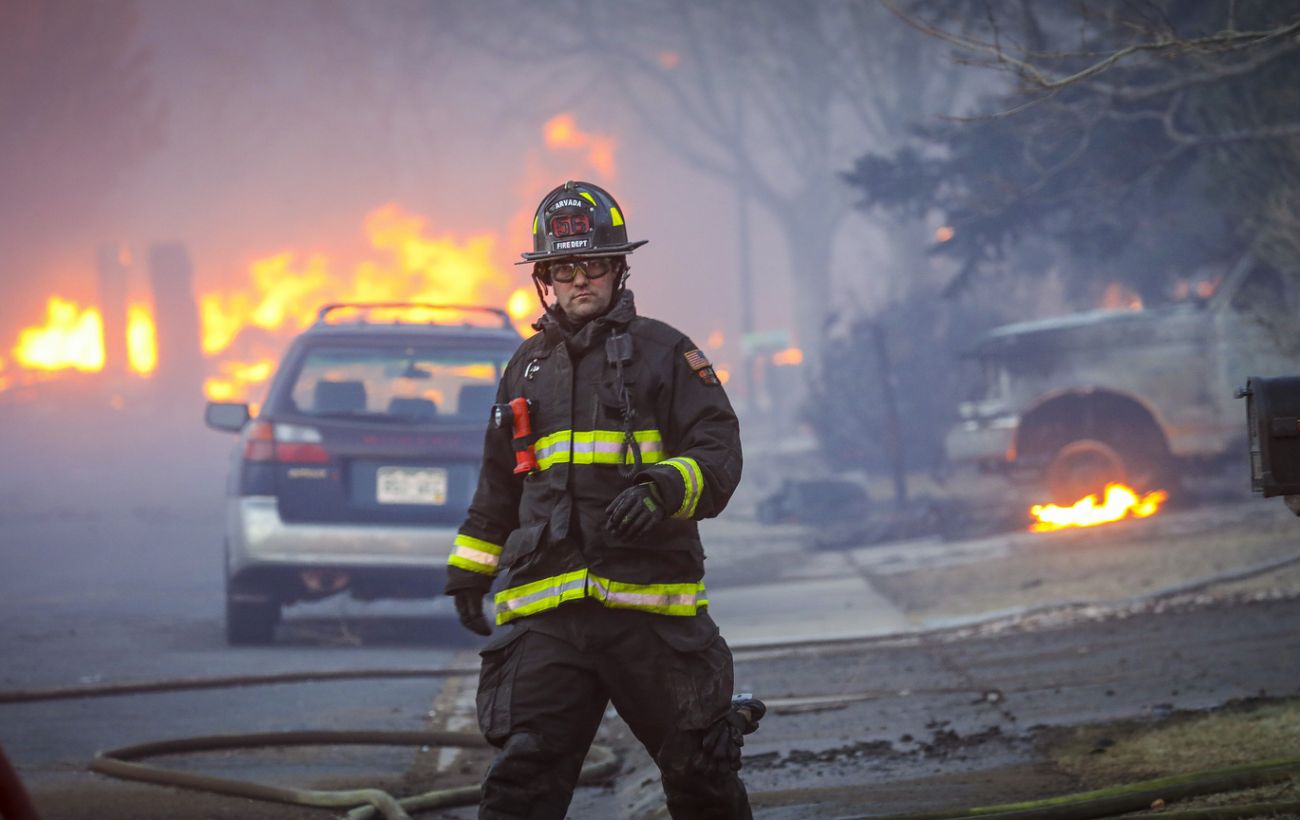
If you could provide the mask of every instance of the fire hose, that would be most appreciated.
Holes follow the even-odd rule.
[[[387,820],[409,820],[409,812],[477,804],[480,794],[478,785],[435,790],[398,800],[381,789],[321,790],[281,787],[164,769],[132,762],[154,756],[237,749],[321,745],[389,745],[491,748],[479,734],[449,732],[349,731],[296,731],[254,734],[205,736],[147,743],[100,752],[91,763],[90,770],[112,777],[279,803],[319,808],[352,808],[346,820],[369,820],[378,812]],[[578,783],[600,782],[615,773],[620,765],[612,750],[595,744],[582,768]]]
[[[385,820],[410,820],[407,812],[476,804],[480,798],[478,785],[437,790],[399,800],[379,789],[328,791],[279,787],[169,770],[132,762],[157,755],[278,746],[329,745],[400,745],[487,748],[489,744],[478,734],[443,732],[305,731],[197,737],[153,742],[99,752],[89,769],[107,776],[274,802],[321,808],[355,807],[346,820],[368,820],[381,813]],[[1020,818],[1041,820],[1085,820],[1148,808],[1155,799],[1168,801],[1273,782],[1300,771],[1300,758],[1289,758],[1022,803],[886,817],[874,816],[870,820],[938,820],[942,818]],[[0,704],[335,680],[470,677],[477,675],[477,667],[346,670],[196,678],[39,689],[0,691]],[[1165,820],[1203,820],[1300,811],[1300,802],[1282,802],[1161,814]],[[1148,601],[1276,570],[1300,560],[1294,556],[1180,585],[1143,597]],[[601,782],[617,772],[619,762],[611,749],[596,745],[582,769],[579,783]],[[738,654],[826,648],[860,642],[862,638],[836,638],[819,641],[776,642],[736,648]],[[889,694],[881,690],[860,693],[767,700],[770,706],[861,701]],[[1005,613],[994,618],[974,619],[974,623],[1005,620]],[[932,632],[951,632],[950,626]],[[950,694],[954,689],[933,690]]]
[[[280,787],[164,769],[134,762],[148,757],[219,750],[314,745],[393,745],[489,748],[483,737],[472,733],[360,731],[302,731],[197,737],[153,742],[99,752],[88,768],[105,776],[240,797],[315,808],[352,808],[345,820],[370,820],[380,814],[387,820],[409,820],[410,812],[473,805],[480,799],[478,785],[436,790],[398,800],[380,789],[335,790],[331,791]],[[845,820],[935,820],[942,818],[1019,818],[1023,820],[1087,820],[1148,808],[1156,801],[1169,801],[1268,784],[1300,772],[1300,757],[1166,778],[1022,803],[890,816],[859,816]],[[1162,814],[1163,820],[1215,820],[1298,811],[1300,802],[1276,802]],[[216,687],[222,684],[245,686],[313,679],[308,673],[290,675],[149,682],[139,690],[154,692]],[[46,690],[50,697],[40,697],[40,692],[0,693],[0,703],[133,694],[129,685]],[[473,674],[477,670],[448,668],[423,670],[362,670],[356,673],[325,673],[325,679],[399,677],[446,677]],[[618,771],[619,762],[611,749],[595,745],[578,781],[585,784],[606,780]],[[772,706],[859,701],[883,696],[884,691],[770,700]],[[769,643],[762,648],[769,652],[780,647]],[[950,693],[957,690],[943,689],[934,692]]]

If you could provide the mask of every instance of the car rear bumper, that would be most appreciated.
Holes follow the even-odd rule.
[[[298,567],[403,568],[444,569],[457,529],[444,526],[394,526],[323,523],[286,523],[281,519],[275,496],[246,496],[228,499],[226,529],[228,545],[228,572],[233,577],[251,568],[263,566]]]

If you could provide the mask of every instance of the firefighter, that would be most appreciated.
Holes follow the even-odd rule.
[[[622,211],[607,191],[586,182],[567,182],[544,197],[533,221],[534,250],[521,256],[530,264],[544,313],[508,364],[499,385],[476,492],[450,555],[447,586],[463,625],[480,635],[490,633],[482,602],[498,573],[508,573],[494,598],[497,632],[484,647],[477,699],[479,727],[498,752],[483,781],[479,818],[564,818],[587,751],[610,702],[659,765],[669,812],[675,818],[748,818],[752,815],[738,771],[743,734],[755,729],[763,707],[757,700],[733,704],[733,656],[708,612],[697,521],[721,513],[741,478],[742,457],[736,417],[710,361],[686,336],[664,323],[638,316],[627,283],[627,256],[646,241],[629,241]],[[519,411],[528,414],[526,426],[508,423]]]

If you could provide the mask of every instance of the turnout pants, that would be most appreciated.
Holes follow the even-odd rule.
[[[751,816],[746,790],[735,772],[712,769],[702,751],[703,730],[729,712],[733,683],[732,654],[706,611],[690,618],[613,609],[581,600],[523,620],[498,634],[481,653],[483,661],[477,699],[479,725],[487,739],[500,750],[483,781],[479,817],[485,820],[563,820],[582,765],[609,702],[658,764],[670,814],[677,820],[748,820]]]

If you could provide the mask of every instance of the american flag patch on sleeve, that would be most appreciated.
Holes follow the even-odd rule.
[[[689,366],[701,380],[710,385],[718,385],[720,382],[708,359],[699,348],[686,352],[684,356]]]

